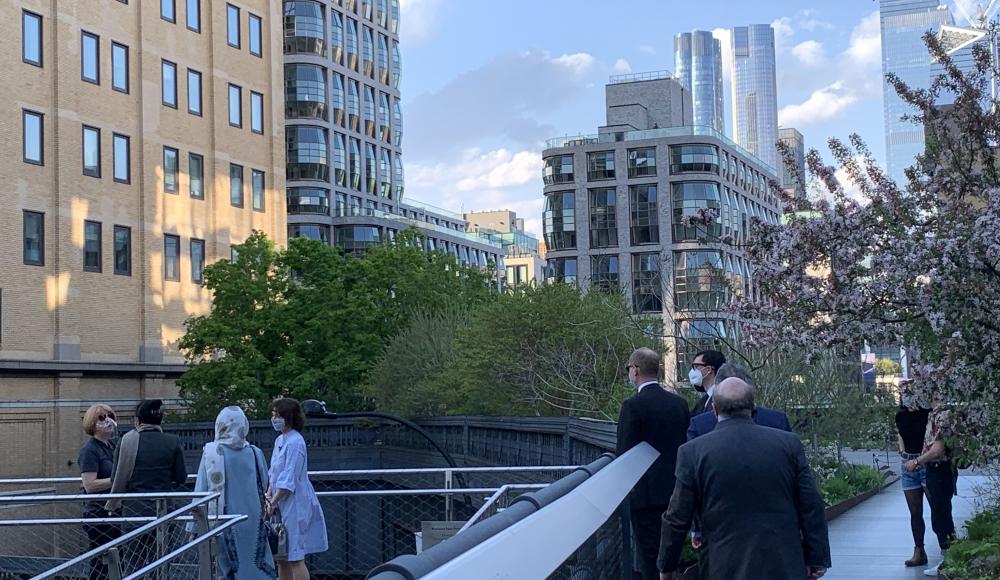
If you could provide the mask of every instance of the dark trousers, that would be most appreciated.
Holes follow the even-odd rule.
[[[656,564],[659,552],[661,534],[662,516],[667,509],[666,505],[641,508],[633,508],[630,513],[634,540],[636,545],[637,563],[643,580],[659,580],[659,574]]]
[[[111,524],[94,524],[92,525],[84,525],[83,528],[89,539],[89,549],[94,549],[107,543],[119,537],[121,533],[117,525]],[[90,568],[88,580],[105,580],[108,576],[108,570],[103,557],[97,557],[90,560]]]
[[[932,528],[938,539],[939,546],[943,550],[948,548],[955,535],[955,528],[952,515],[952,498],[955,492],[955,474],[951,462],[945,461],[926,464],[928,502],[930,506]]]

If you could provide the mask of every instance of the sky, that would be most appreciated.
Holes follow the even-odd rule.
[[[802,131],[807,146],[828,153],[827,140],[859,133],[880,160],[884,156],[881,55],[877,0],[754,0],[628,0],[621,2],[598,0],[401,0],[402,92],[406,196],[454,211],[505,209],[516,211],[531,232],[541,237],[542,183],[541,152],[548,137],[595,133],[604,122],[604,86],[612,74],[674,69],[673,36],[692,29],[713,30],[723,42],[725,61],[729,28],[768,22],[775,28],[779,124]],[[727,112],[726,131],[731,135],[731,119]],[[975,0],[957,0],[966,8]]]

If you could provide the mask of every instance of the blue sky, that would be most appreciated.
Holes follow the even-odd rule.
[[[402,88],[407,196],[454,210],[512,209],[525,219],[529,230],[541,234],[541,153],[546,137],[593,132],[604,122],[604,85],[611,74],[673,69],[673,35],[698,28],[717,31],[752,23],[773,23],[776,33],[779,116],[783,125],[797,128],[804,134],[807,148],[825,149],[826,139],[859,132],[880,159],[884,152],[878,3],[873,0],[769,1],[585,0],[402,0],[401,45],[403,64]]]

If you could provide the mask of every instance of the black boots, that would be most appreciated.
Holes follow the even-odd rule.
[[[905,562],[905,566],[910,567],[925,566],[928,562],[927,554],[922,546],[914,547],[913,557]]]

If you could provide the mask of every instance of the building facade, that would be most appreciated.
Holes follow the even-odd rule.
[[[725,107],[723,87],[722,52],[720,41],[714,37],[710,31],[696,30],[692,32],[679,33],[674,37],[675,74],[678,81],[692,94],[693,125],[709,127],[720,133],[725,133]]]
[[[13,0],[0,3],[0,16],[9,26],[0,43],[0,130],[3,134],[0,227],[8,250],[0,254],[0,432],[11,457],[2,470],[5,476],[72,473],[83,436],[79,422],[87,406],[98,401],[114,404],[121,420],[127,420],[139,398],[177,399],[175,380],[186,367],[177,346],[188,317],[209,312],[211,295],[203,285],[205,264],[231,256],[231,247],[244,241],[254,229],[264,231],[280,244],[285,244],[284,151],[280,6],[266,0],[148,2],[117,0]]]
[[[803,135],[797,130],[793,128],[779,128],[779,141],[787,147],[792,158],[790,166],[783,158],[778,160],[781,164],[782,186],[788,195],[800,199],[804,199],[806,195],[806,182],[805,151]]]
[[[780,201],[770,194],[767,181],[777,178],[769,167],[714,129],[685,124],[691,108],[679,83],[672,78],[616,84],[607,86],[607,124],[595,135],[550,140],[543,153],[545,202],[543,220],[547,259],[546,281],[575,284],[584,289],[621,290],[637,316],[661,318],[671,345],[671,361],[681,377],[686,376],[691,357],[698,350],[734,337],[739,328],[725,309],[734,294],[756,293],[749,266],[741,248],[750,232],[752,218],[776,224],[780,216]],[[630,128],[624,131],[621,102],[630,102],[640,110],[652,113],[644,125],[635,125],[637,118],[632,115]],[[708,208],[716,216],[702,226],[689,220]]]
[[[405,203],[402,153],[403,123],[400,94],[402,67],[399,44],[400,0],[285,0],[284,5],[284,54],[288,236],[321,240],[349,252],[359,252],[393,238],[398,231],[414,226],[421,230],[426,248],[448,251],[465,264],[501,264],[500,247],[467,232],[462,216],[417,202]]]
[[[882,62],[882,76],[893,74],[912,89],[929,89],[931,80],[931,58],[922,37],[927,31],[938,31],[943,26],[953,24],[953,18],[946,6],[940,5],[938,0],[880,0],[880,15]],[[913,114],[915,110],[902,100],[891,85],[884,81],[883,94],[887,169],[889,176],[899,183],[905,183],[905,169],[913,165],[916,157],[924,152],[925,137],[922,125],[901,119],[903,115]]]
[[[733,133],[735,141],[773,170],[779,167],[776,145],[778,140],[778,128],[775,45],[773,28],[768,23],[733,28],[732,33],[733,69],[732,74],[732,101],[734,125]]]
[[[502,247],[506,279],[506,287],[510,289],[541,284],[544,280],[545,260],[540,256],[539,239],[525,231],[524,220],[518,217],[515,212],[507,210],[468,212],[464,216],[469,231],[491,241],[499,243]]]

